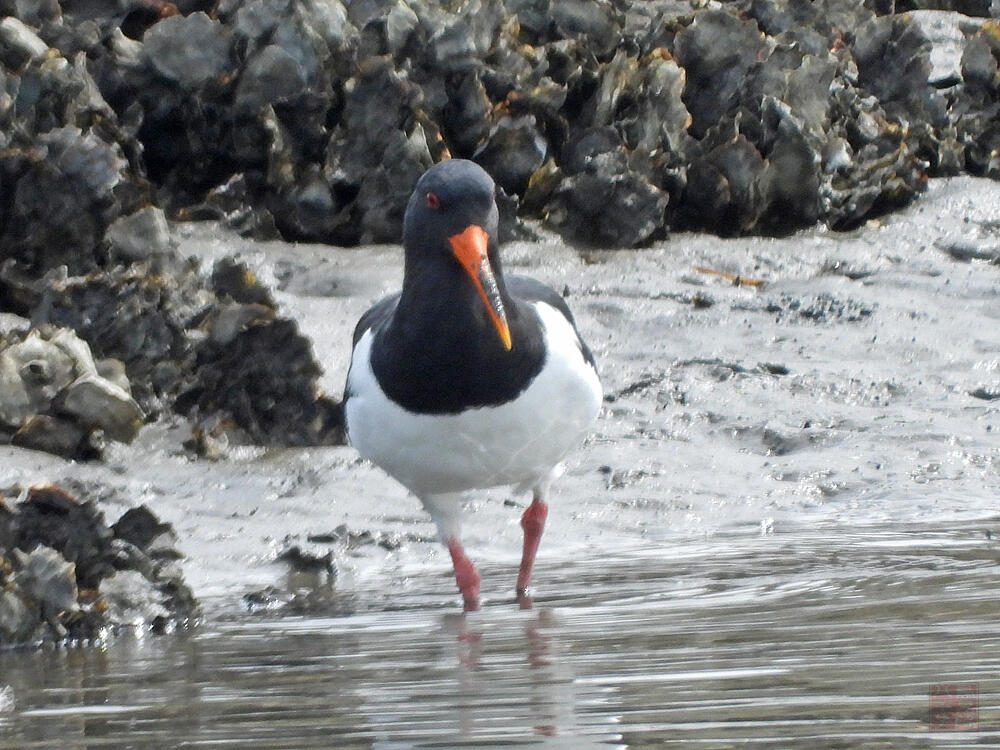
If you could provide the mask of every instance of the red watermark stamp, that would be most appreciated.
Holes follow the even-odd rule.
[[[979,730],[979,683],[933,683],[928,686],[929,728],[933,731],[960,731]]]

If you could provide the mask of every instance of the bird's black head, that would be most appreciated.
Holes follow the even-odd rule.
[[[511,350],[511,341],[503,298],[503,285],[498,256],[498,211],[495,200],[495,184],[488,174],[476,164],[468,160],[454,159],[437,163],[421,176],[409,201],[404,220],[404,244],[407,277],[419,273],[418,269],[461,268],[468,277],[463,283],[470,283],[482,302],[505,348]],[[404,294],[408,284],[404,277]]]
[[[487,232],[494,247],[498,226],[498,213],[495,201],[495,182],[476,162],[460,159],[452,159],[438,163],[427,170],[418,181],[407,207],[404,220],[404,246],[408,252],[415,250],[427,252],[437,249],[450,252],[446,239],[461,232],[470,225],[477,225]]]

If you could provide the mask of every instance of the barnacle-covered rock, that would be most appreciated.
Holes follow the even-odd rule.
[[[37,270],[45,270],[61,264],[81,271],[94,265],[93,251],[101,240],[107,227],[121,209],[113,194],[122,182],[126,162],[119,147],[102,139],[92,132],[84,132],[75,126],[54,128],[39,136],[34,147],[18,156],[8,154],[4,159],[11,169],[12,188],[7,197],[7,219],[0,233],[0,241],[7,257],[14,257]]]
[[[13,549],[13,558],[17,571],[13,577],[12,584],[20,590],[28,601],[32,602],[39,609],[43,620],[54,624],[58,628],[62,628],[59,619],[79,612],[77,583],[74,564],[65,560],[56,550],[46,546],[37,546],[28,554],[19,549]],[[60,634],[64,636],[66,631],[62,629]]]
[[[903,127],[923,122],[938,126],[946,121],[946,102],[929,83],[931,44],[917,23],[908,15],[876,17],[856,30],[852,47],[858,70],[858,82],[861,89],[876,96],[888,116]]]
[[[125,442],[131,441],[146,416],[127,392],[127,378],[123,387],[102,377],[87,345],[70,330],[33,329],[25,335],[14,333],[0,337],[0,436],[6,435],[16,445],[47,451],[69,458],[89,458],[99,453],[95,433]]]
[[[700,139],[709,128],[716,124],[736,106],[744,78],[751,67],[769,48],[768,41],[754,21],[741,19],[723,10],[708,10],[696,15],[691,25],[681,30],[675,38],[674,54],[686,73],[684,101],[692,117],[691,134]]]
[[[533,115],[523,115],[515,117],[501,117],[494,126],[482,147],[474,153],[474,158],[491,174],[494,179],[508,194],[523,193],[532,175],[543,163],[548,153],[547,143],[540,131]]]
[[[351,244],[398,241],[412,184],[430,164],[452,155],[478,160],[496,177],[505,232],[524,232],[523,219],[542,219],[572,240],[622,247],[641,245],[679,226],[725,233],[786,232],[818,221],[844,229],[915,198],[931,176],[965,171],[1000,177],[1000,29],[988,0],[968,0],[906,15],[896,3],[858,0],[756,0],[722,4],[679,0],[468,0],[457,2],[306,0],[131,0],[60,4],[52,0],[5,0],[0,29],[0,308],[78,330],[99,356],[121,360],[138,405],[148,414],[171,408],[178,394],[204,424],[228,424],[254,439],[279,425],[254,409],[269,398],[242,383],[239,405],[218,397],[223,380],[198,385],[196,371],[215,379],[220,361],[239,371],[234,358],[272,350],[284,325],[271,300],[231,299],[207,289],[197,270],[174,256],[165,219],[218,219],[246,235]],[[0,417],[7,435],[68,451],[70,428],[93,430],[63,411],[29,411],[33,396],[9,364],[0,363]],[[303,405],[315,396],[304,384],[288,402]],[[325,439],[325,428],[308,429],[311,439]],[[290,335],[295,356],[309,360]],[[260,376],[278,388],[275,372]]]
[[[648,241],[663,224],[663,215],[669,199],[664,193],[634,172],[610,176],[605,173],[583,172],[566,178],[555,191],[547,207],[546,221],[581,244],[633,247]]]
[[[39,484],[31,487],[22,502],[18,503],[12,521],[13,547],[29,551],[39,544],[54,549],[67,561],[76,565],[74,577],[82,588],[92,588],[114,569],[110,562],[112,533],[104,523],[103,515],[92,501],[82,501],[62,488],[52,484]]]
[[[194,352],[193,377],[173,406],[199,422],[208,415],[228,414],[247,439],[260,444],[287,444],[300,445],[343,442],[342,416],[339,405],[322,394],[315,383],[321,372],[312,352],[311,344],[298,330],[294,322],[277,316],[265,297],[236,290],[231,282],[235,274],[253,289],[254,279],[245,268],[226,261],[215,268],[214,280],[235,301],[218,307],[201,323],[206,335]]]
[[[155,632],[188,624],[199,616],[198,604],[174,563],[180,557],[170,524],[163,524],[143,506],[129,510],[110,528],[93,500],[82,500],[57,485],[41,484],[30,487],[19,502],[4,505],[0,513],[0,647],[100,638],[120,628],[138,628]]]
[[[185,332],[196,317],[205,313],[215,299],[204,285],[194,266],[186,265],[170,271],[152,271],[148,266],[134,265],[63,279],[52,279],[41,285],[32,308],[32,320],[75,330],[99,358],[114,358],[123,362],[129,374],[134,398],[146,413],[158,413],[182,385],[192,351]]]
[[[423,171],[432,164],[427,132],[421,117],[423,97],[421,88],[393,69],[388,59],[377,59],[364,67],[345,84],[345,106],[342,120],[332,133],[323,170],[333,195],[345,198],[346,219],[339,228],[341,240],[349,243],[394,241],[401,237],[402,219],[412,186]],[[380,127],[370,127],[377,121]]]

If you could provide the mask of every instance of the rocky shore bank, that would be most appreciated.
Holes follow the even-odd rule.
[[[130,0],[73,4],[49,0],[0,0],[0,441],[76,460],[99,460],[110,441],[130,442],[143,424],[171,414],[190,421],[190,455],[219,459],[232,444],[329,445],[344,442],[337,395],[319,388],[323,368],[309,340],[246,265],[224,257],[208,269],[178,253],[170,222],[212,219],[251,239],[278,238],[349,246],[397,241],[411,185],[429,164],[450,156],[476,159],[495,176],[507,235],[530,238],[541,225],[575,244],[611,248],[641,247],[684,229],[723,235],[784,235],[815,224],[846,231],[916,199],[934,177],[966,173],[1000,179],[1000,6],[997,1],[749,0],[722,3],[673,0],[468,0],[464,2],[299,0]],[[44,485],[5,490],[0,510],[0,643],[86,638],[117,622],[108,587],[123,571],[137,572],[156,592],[183,582],[157,579],[148,549],[104,522],[86,488],[72,492]],[[97,568],[24,520],[40,510],[85,520],[98,540]],[[195,609],[188,595],[143,623],[185,621]]]
[[[529,234],[536,219],[575,242],[610,247],[640,246],[681,227],[721,234],[784,233],[819,222],[846,229],[913,199],[933,176],[963,172],[1000,177],[1000,8],[983,0],[929,8],[852,0],[751,0],[729,3],[488,0],[449,3],[280,0],[95,3],[82,6],[8,0],[0,26],[0,311],[22,317],[0,334],[5,363],[0,383],[0,436],[73,457],[98,456],[103,435],[127,440],[133,429],[71,420],[50,371],[59,367],[49,356],[22,362],[24,348],[58,335],[75,336],[92,359],[115,369],[115,377],[88,381],[85,392],[116,403],[119,423],[152,418],[166,410],[188,415],[199,425],[195,449],[209,454],[218,438],[270,444],[325,444],[343,439],[336,401],[315,386],[321,368],[306,341],[247,270],[227,260],[209,274],[174,252],[167,219],[215,218],[247,235],[346,244],[398,241],[406,198],[416,177],[435,160],[459,155],[482,162],[500,184],[508,234]]]
[[[161,523],[144,504],[126,511],[113,525],[107,523],[94,498],[84,500],[56,485],[35,485],[22,491],[11,487],[19,496],[10,502],[0,493],[0,646],[63,643],[87,643],[101,641],[126,626],[159,633],[192,624],[198,618],[199,608],[179,569],[175,535],[169,524]],[[80,491],[99,495],[94,488],[79,487]]]

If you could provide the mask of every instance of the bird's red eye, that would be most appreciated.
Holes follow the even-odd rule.
[[[440,200],[437,195],[433,192],[426,192],[425,197],[426,204],[430,209],[435,209],[439,208],[440,204]]]

